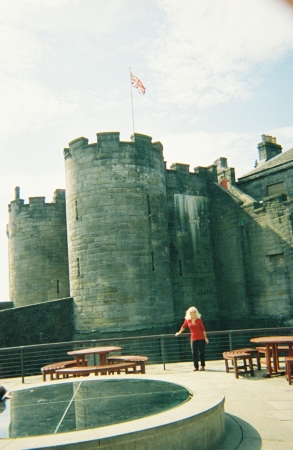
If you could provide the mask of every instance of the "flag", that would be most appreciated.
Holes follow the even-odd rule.
[[[142,82],[131,72],[130,71],[130,76],[132,87],[137,88],[139,93],[143,95],[145,94],[146,89]]]

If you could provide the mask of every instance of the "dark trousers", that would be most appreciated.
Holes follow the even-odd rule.
[[[204,367],[205,367],[205,340],[194,340],[196,341],[191,341],[191,347],[193,358],[194,366],[197,370],[199,367],[199,363],[198,365],[199,360],[198,355],[200,358],[201,366]]]

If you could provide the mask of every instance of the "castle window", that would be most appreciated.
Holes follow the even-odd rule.
[[[147,197],[147,202],[148,210],[148,214],[151,215],[150,199],[149,195],[148,194]]]
[[[280,194],[285,193],[285,186],[283,181],[267,186],[267,194],[269,197],[272,196]]]
[[[284,263],[284,253],[277,253],[279,254],[269,255],[270,261],[274,266],[282,266]]]
[[[154,252],[151,252],[152,264],[152,270],[155,271],[154,256]]]

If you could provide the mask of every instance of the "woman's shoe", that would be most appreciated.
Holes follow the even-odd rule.
[[[205,371],[205,367],[201,367],[200,370],[201,371]]]
[[[194,368],[193,371],[198,371],[199,369],[198,368]]]

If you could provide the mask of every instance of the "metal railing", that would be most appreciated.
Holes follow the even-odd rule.
[[[21,377],[23,383],[26,376],[36,375],[41,373],[41,367],[55,362],[73,359],[66,353],[74,349],[109,345],[122,347],[121,354],[131,354],[144,355],[148,357],[148,364],[162,364],[165,370],[166,364],[171,363],[191,361],[191,352],[189,342],[189,333],[185,333],[177,337],[173,335],[158,335],[103,339],[75,341],[3,348],[0,349],[0,378]],[[293,335],[293,327],[284,327],[282,328],[265,328],[219,331],[207,332],[210,343],[206,347],[206,360],[215,360],[222,359],[222,352],[238,348],[251,347],[250,339],[254,337],[273,335]],[[87,356],[89,366],[96,363],[95,356]]]

